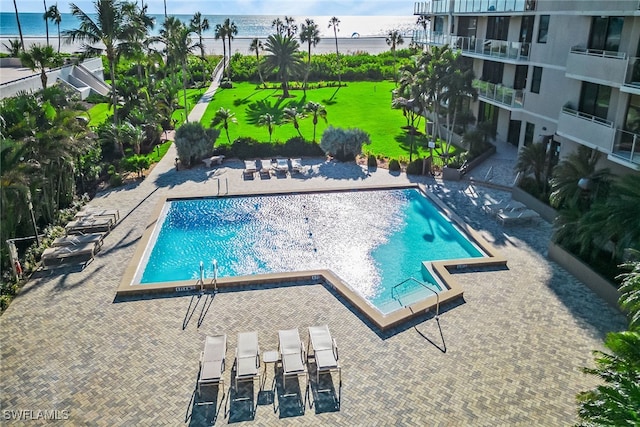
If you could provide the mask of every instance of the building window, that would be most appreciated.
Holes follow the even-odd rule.
[[[524,142],[524,146],[527,146],[533,143],[534,134],[535,128],[535,124],[533,123],[526,122],[525,133]]]
[[[496,84],[502,84],[503,75],[504,69],[504,63],[492,61],[483,61],[483,69],[482,76],[481,80],[484,81]]]
[[[618,52],[619,48],[621,35],[624,19],[623,17],[606,17],[594,16],[592,20],[591,32],[589,40],[589,49],[596,50]]]
[[[501,40],[506,41],[508,36],[509,28],[509,16],[498,16],[496,17],[489,17],[487,24],[486,39],[497,40]]]
[[[508,131],[507,142],[515,146],[518,146],[520,136],[521,128],[521,121],[517,120],[510,120],[509,125]]]
[[[526,88],[526,83],[528,70],[528,66],[524,65],[516,65],[516,71],[514,81],[514,89],[518,90]]]
[[[629,101],[627,112],[625,119],[624,129],[631,132],[636,134],[640,134],[640,95],[631,95]]]
[[[542,67],[538,67],[534,66],[533,69],[532,81],[531,88],[531,92],[536,94],[540,93],[541,82],[542,74]]]
[[[583,82],[580,98],[579,111],[602,119],[607,119],[609,105],[611,94],[611,87],[587,82]]]
[[[549,23],[550,19],[550,15],[541,15],[540,18],[539,26],[538,39],[537,38],[538,43],[547,43],[548,35]]]
[[[444,33],[444,17],[442,16],[436,16],[434,22],[434,32],[437,33]]]

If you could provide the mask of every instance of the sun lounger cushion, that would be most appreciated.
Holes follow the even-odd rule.
[[[56,238],[52,243],[52,247],[76,246],[85,244],[92,243],[96,245],[96,249],[100,247],[103,243],[104,233],[92,233],[90,234],[78,235],[74,235]]]
[[[68,223],[65,228],[68,234],[84,233],[105,232],[110,231],[114,222],[112,217],[108,216],[100,217],[91,216],[89,217],[85,217]]]
[[[282,357],[283,366],[285,373],[292,373],[306,370],[303,363],[302,348],[301,343],[297,329],[292,329],[290,330],[283,330],[279,331],[280,350]]]
[[[209,336],[206,337],[204,349],[201,356],[200,367],[200,376],[198,380],[198,390],[200,393],[200,384],[210,384],[223,383],[222,373],[224,372],[224,363],[227,346],[227,338],[225,333],[221,335]]]

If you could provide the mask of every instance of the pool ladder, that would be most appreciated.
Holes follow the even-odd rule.
[[[413,277],[410,277],[397,284],[392,288],[391,293],[392,298],[398,300],[399,303],[401,301],[395,296],[397,288],[403,285],[408,282],[415,282],[434,294],[436,297],[436,311],[435,318],[438,319],[439,315],[439,294],[435,291],[422,282],[418,280]],[[407,306],[403,304],[403,308]]]
[[[217,261],[215,258],[212,262],[213,278],[212,283],[214,286],[214,293],[218,292],[217,291],[217,286],[218,266]],[[199,281],[200,287],[200,293],[204,293],[204,265],[203,261],[200,261],[199,267],[200,275]]]
[[[221,193],[221,178],[217,177],[214,177],[213,180],[217,181],[217,195],[219,196]],[[228,178],[226,177],[224,177],[224,179],[226,191],[224,194],[228,194],[229,192]]]

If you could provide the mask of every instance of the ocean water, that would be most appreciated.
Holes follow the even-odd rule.
[[[406,35],[416,27],[416,18],[410,15],[402,16],[339,16],[340,21],[338,37],[377,36],[383,36],[392,30],[397,30]],[[204,33],[204,37],[213,37],[215,25],[222,24],[226,18],[230,18],[238,28],[238,37],[267,37],[275,32],[271,25],[272,21],[279,17],[282,21],[284,16],[250,15],[203,15],[210,21],[210,29]],[[19,13],[23,36],[28,37],[42,37],[46,35],[46,28],[42,13]],[[17,37],[19,33],[14,12],[0,12],[0,37]],[[311,18],[317,23],[321,32],[321,37],[333,37],[333,29],[328,27],[328,23],[331,16],[295,16],[296,22],[299,28],[306,18]],[[79,22],[72,14],[62,14],[62,20],[60,26],[61,31],[77,28]],[[155,19],[156,24],[151,35],[157,35],[165,16],[161,14],[151,14]],[[49,21],[49,36],[57,38],[57,26]],[[185,22],[189,22],[193,15],[173,15]]]

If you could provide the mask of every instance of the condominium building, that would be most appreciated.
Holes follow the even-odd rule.
[[[562,158],[580,145],[596,148],[604,154],[601,166],[610,168],[614,173],[623,174],[640,170],[640,1],[636,0],[553,0],[433,0],[415,3],[414,14],[430,16],[430,24],[426,31],[416,30],[413,36],[413,43],[426,46],[447,44],[472,60],[476,78],[474,84],[479,94],[478,101],[471,104],[471,109],[478,122],[491,122],[498,139],[521,147],[542,140]]]

